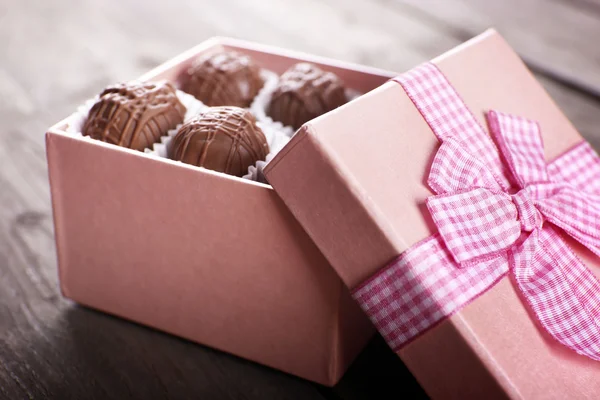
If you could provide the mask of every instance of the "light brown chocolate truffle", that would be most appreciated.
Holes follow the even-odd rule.
[[[168,150],[168,155],[171,159],[240,177],[246,174],[249,166],[254,165],[257,161],[266,159],[269,149],[265,136],[261,129],[257,126],[255,117],[248,111],[240,107],[211,107],[180,127],[179,131],[173,139]]]
[[[338,107],[347,102],[344,85],[342,81],[333,73],[323,71],[313,64],[305,63],[298,63],[286,71],[282,76],[272,96],[267,112],[270,117],[296,129],[306,122]]]
[[[186,110],[177,97],[174,87],[168,82],[145,83],[139,82],[129,82],[116,84],[107,88],[100,94],[99,99],[92,107],[82,130],[83,134],[102,141],[141,151],[151,146],[170,130],[183,122]]]
[[[195,60],[190,68],[180,77],[181,89],[209,106],[229,106],[248,107],[262,87],[264,82],[261,77],[259,68],[249,56],[232,51],[225,51],[201,56]]]

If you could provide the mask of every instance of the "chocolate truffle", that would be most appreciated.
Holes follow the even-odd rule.
[[[254,165],[257,161],[266,159],[269,149],[265,136],[261,129],[257,126],[255,117],[247,110],[237,107],[224,106],[209,108],[180,127],[169,148],[168,155],[171,159],[240,177],[246,174],[249,166]]]
[[[194,61],[192,65],[181,77],[181,89],[209,106],[229,106],[248,107],[262,87],[264,82],[261,77],[259,68],[250,57],[233,51],[223,51],[216,53],[201,56]]]
[[[170,130],[174,128],[183,121],[186,110],[177,97],[174,87],[168,82],[145,83],[139,82],[129,82],[116,84],[107,88],[100,94],[99,99],[92,107],[82,130],[83,134],[102,141],[141,151],[151,146]]]
[[[338,107],[347,102],[344,85],[342,81],[333,73],[323,71],[313,64],[305,63],[298,63],[286,71],[280,78],[278,85],[274,91],[267,112],[270,117],[296,129],[306,122]]]

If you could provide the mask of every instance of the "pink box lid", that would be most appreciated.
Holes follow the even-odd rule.
[[[433,194],[425,181],[439,142],[400,84],[390,81],[367,94],[304,125],[265,170],[268,180],[350,289],[354,288],[408,248],[436,232],[424,200]],[[584,397],[600,393],[600,364],[568,351],[545,334],[535,325],[509,280],[506,276],[494,287],[450,318],[400,350],[399,354],[430,395],[483,395],[493,390],[510,397],[530,397],[542,392],[556,396],[577,393]],[[481,125],[487,127],[483,111],[494,109],[538,121],[542,131],[546,160],[551,160],[584,140],[506,42],[493,30],[489,30],[432,61],[452,84]],[[572,248],[596,276],[600,276],[600,262],[586,249],[569,241]],[[463,379],[472,379],[469,385]]]

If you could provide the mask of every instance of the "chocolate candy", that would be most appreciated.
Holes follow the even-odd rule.
[[[344,85],[342,81],[333,73],[323,71],[313,64],[305,63],[298,63],[286,71],[282,76],[272,96],[267,112],[270,117],[296,129],[306,122],[338,107],[347,102]]]
[[[129,82],[116,84],[107,88],[101,93],[98,101],[92,106],[82,130],[83,134],[102,141],[141,151],[151,146],[170,130],[174,128],[183,121],[186,110],[177,97],[174,87],[168,82],[145,83],[139,82]]]
[[[208,106],[229,106],[248,107],[262,87],[264,82],[261,77],[259,68],[250,57],[233,51],[224,51],[202,56],[196,59],[191,66],[180,78],[182,90],[192,95]]]
[[[180,127],[168,150],[168,155],[171,159],[240,177],[246,174],[250,165],[254,165],[257,161],[266,159],[269,149],[265,136],[261,129],[257,126],[255,117],[248,111],[238,107],[211,107]]]

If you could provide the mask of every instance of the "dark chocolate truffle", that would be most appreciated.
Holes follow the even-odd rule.
[[[151,146],[170,130],[183,122],[186,110],[177,97],[174,87],[168,82],[131,82],[117,84],[107,88],[101,93],[98,101],[92,106],[82,130],[83,134],[102,141],[141,151]]]
[[[171,159],[240,177],[246,174],[250,165],[254,165],[257,161],[266,159],[269,149],[265,136],[261,129],[257,126],[255,117],[247,110],[237,107],[222,106],[209,108],[180,127],[169,148],[168,155]]]
[[[333,73],[323,71],[313,64],[305,63],[298,63],[286,71],[281,77],[270,102],[267,113],[272,118],[296,129],[306,122],[338,107],[347,102],[344,85],[342,81]]]
[[[229,106],[248,107],[262,87],[264,82],[261,77],[259,68],[250,57],[233,51],[225,51],[201,56],[194,61],[192,65],[181,77],[181,89],[209,106]]]

